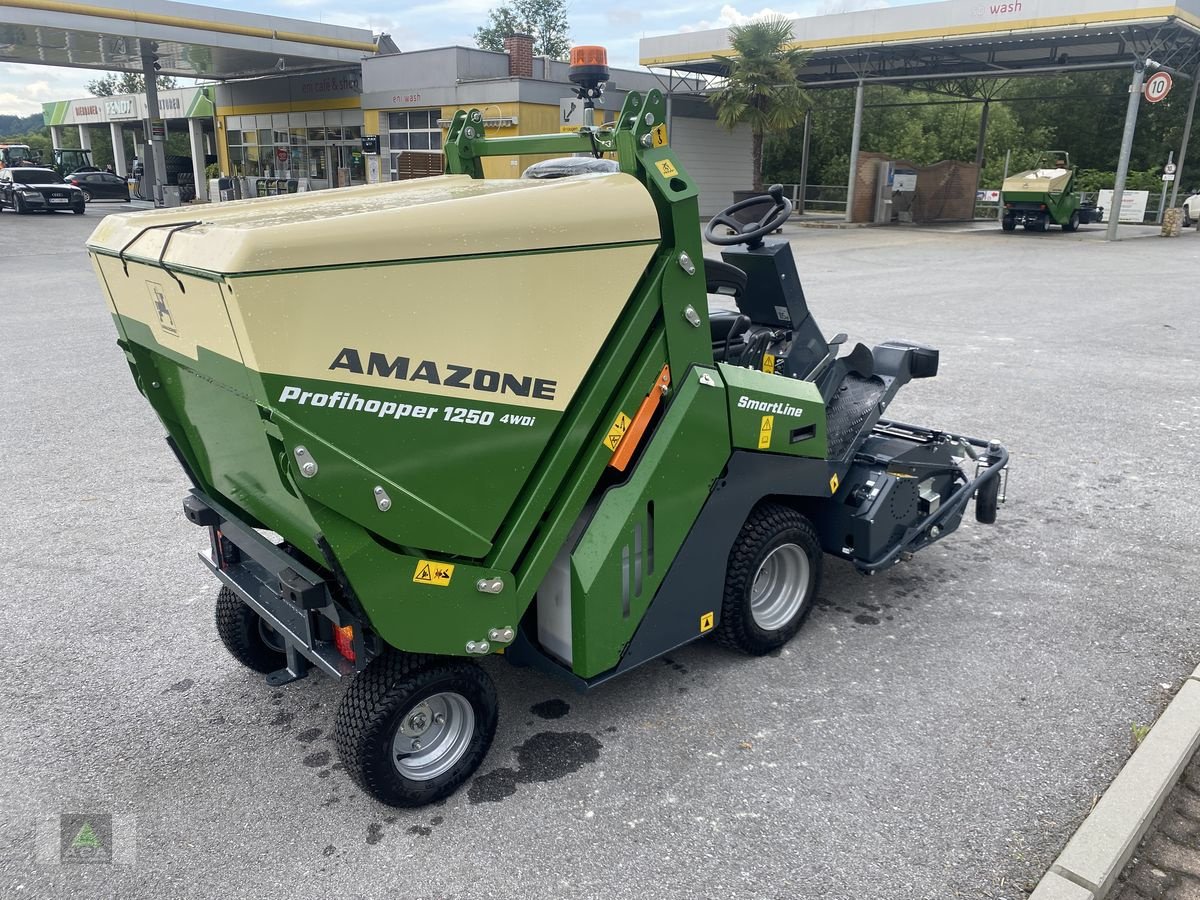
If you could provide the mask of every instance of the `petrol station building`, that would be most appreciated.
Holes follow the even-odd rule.
[[[144,122],[149,118],[145,93],[102,97],[89,97],[43,104],[43,121],[50,129],[54,148],[65,147],[64,132],[69,126],[77,129],[80,148],[92,150],[91,129],[108,127],[111,137],[116,171],[124,175],[130,171],[131,161],[127,156],[127,137],[131,137],[133,154],[146,159]],[[214,122],[213,87],[200,86],[158,92],[159,115],[169,133],[177,129],[188,132],[197,196],[200,200],[206,199],[204,160],[217,152]]]

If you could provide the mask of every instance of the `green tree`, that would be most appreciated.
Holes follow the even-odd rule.
[[[145,92],[145,80],[143,74],[130,72],[108,73],[97,79],[87,83],[86,88],[92,95],[102,97],[127,94],[139,94]],[[155,79],[158,90],[168,90],[177,87],[176,79],[169,76],[159,76]]]
[[[532,35],[535,39],[533,54],[558,59],[566,59],[571,45],[565,0],[508,0],[504,4],[489,11],[487,24],[477,29],[475,35],[475,43],[482,49],[504,52],[504,38],[515,33]]]
[[[790,21],[782,17],[772,17],[729,29],[732,56],[716,58],[728,67],[729,74],[723,86],[710,97],[720,124],[731,131],[744,122],[750,126],[752,137],[753,189],[760,192],[763,187],[763,151],[765,134],[786,131],[801,122],[810,103],[799,79],[799,72],[804,60],[802,53],[789,47],[793,35]]]

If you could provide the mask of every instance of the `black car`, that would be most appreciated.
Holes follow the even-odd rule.
[[[85,212],[85,197],[83,191],[73,185],[67,184],[57,173],[50,169],[29,167],[11,167],[0,170],[0,208],[9,207],[20,213],[38,210],[45,211],[69,210],[81,215]]]
[[[86,201],[110,200],[129,202],[130,198],[127,180],[115,174],[99,171],[78,170],[66,176],[66,182],[75,186],[82,190]]]

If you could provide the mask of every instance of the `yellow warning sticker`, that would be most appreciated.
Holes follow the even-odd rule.
[[[416,566],[412,580],[414,583],[435,586],[450,586],[455,565],[425,560],[419,560]]]
[[[836,494],[840,483],[839,478],[835,472],[831,477],[829,483],[831,495]]]
[[[679,173],[670,160],[660,160],[655,163],[656,168],[658,169],[663,176],[668,178],[677,176]]]
[[[666,146],[668,142],[667,137],[667,129],[665,123],[660,123],[653,128],[651,132],[652,136],[652,143],[655,148]]]
[[[776,357],[768,353],[763,354],[762,367],[762,372],[770,374],[775,374]]]
[[[611,450],[615,451],[621,440],[625,434],[631,422],[630,418],[621,411],[617,417],[602,443]]]
[[[758,449],[768,449],[771,444],[771,440],[773,429],[774,415],[764,415],[761,420],[760,430],[758,442]]]
[[[714,611],[709,611],[702,615],[700,619],[700,633],[703,634],[713,629],[714,625]]]

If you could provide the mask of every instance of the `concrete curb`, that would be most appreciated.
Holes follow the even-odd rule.
[[[1199,666],[1187,680],[1037,886],[1028,900],[1105,900],[1189,761],[1200,745],[1200,670]]]

